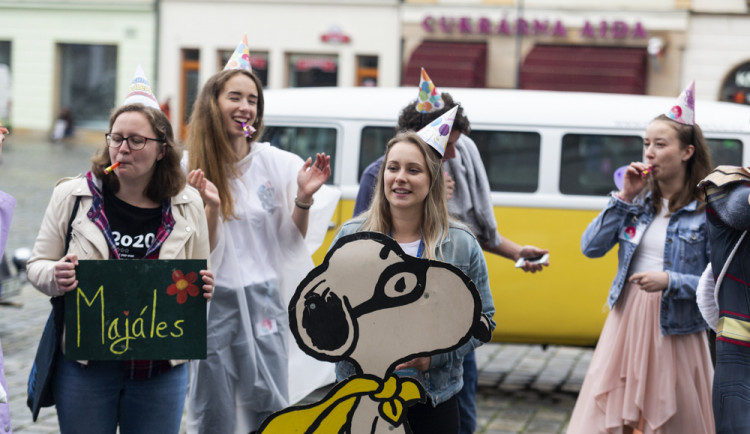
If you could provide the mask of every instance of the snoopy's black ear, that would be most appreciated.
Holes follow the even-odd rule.
[[[492,334],[490,326],[490,321],[486,315],[481,314],[479,320],[475,322],[471,331],[471,335],[482,342],[488,342],[491,340]]]

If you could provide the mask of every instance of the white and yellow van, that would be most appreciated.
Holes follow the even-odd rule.
[[[582,231],[606,204],[606,194],[615,189],[613,174],[618,167],[642,159],[642,135],[649,120],[672,107],[676,98],[625,95],[489,89],[442,89],[463,106],[473,129],[470,135],[480,149],[493,193],[492,198],[499,230],[504,236],[520,244],[529,244],[549,249],[551,265],[541,273],[527,274],[514,267],[514,262],[486,253],[496,311],[494,341],[587,346],[595,345],[608,310],[605,303],[618,260],[614,250],[601,259],[586,259],[579,248]],[[265,114],[266,132],[263,140],[307,158],[320,151],[332,156],[332,181],[343,193],[327,239],[329,244],[339,226],[352,216],[360,175],[367,165],[383,154],[386,142],[395,134],[396,121],[402,107],[416,97],[416,87],[402,88],[297,88],[265,91]],[[750,164],[750,107],[728,103],[696,101],[696,119],[708,138],[715,164]],[[315,257],[319,264],[328,247],[326,243]]]

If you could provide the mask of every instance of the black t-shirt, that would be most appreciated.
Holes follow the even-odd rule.
[[[117,198],[114,193],[104,188],[104,211],[109,223],[119,255],[123,259],[142,259],[155,240],[162,218],[162,208],[140,208],[129,204]]]

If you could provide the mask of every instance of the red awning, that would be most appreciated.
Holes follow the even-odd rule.
[[[536,45],[524,60],[520,72],[520,85],[522,89],[575,91],[632,94],[646,94],[647,60],[646,48],[540,45]]]
[[[423,66],[438,89],[445,87],[468,87],[481,88],[486,87],[487,48],[485,43],[465,43],[434,41],[424,41],[413,52],[404,70],[402,78],[402,86],[418,86],[420,77],[420,70]]]

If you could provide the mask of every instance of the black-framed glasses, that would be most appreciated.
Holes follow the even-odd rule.
[[[132,135],[129,137],[125,137],[119,134],[109,133],[105,135],[107,145],[111,148],[120,148],[123,142],[127,141],[128,145],[131,150],[140,150],[144,148],[146,144],[149,140],[156,142],[163,143],[164,140],[145,137],[137,135]]]

